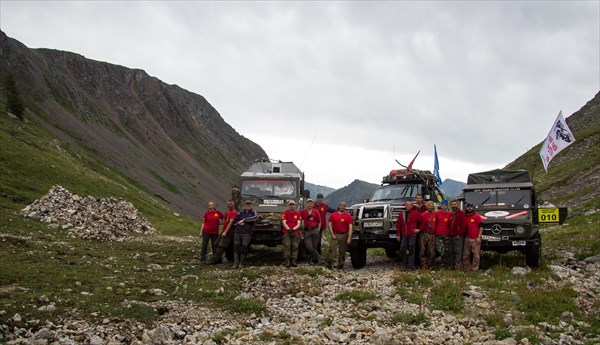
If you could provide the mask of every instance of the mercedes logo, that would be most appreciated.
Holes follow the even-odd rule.
[[[501,225],[497,224],[493,224],[495,225],[492,225],[491,229],[493,234],[497,234],[496,235],[501,233],[502,229]]]

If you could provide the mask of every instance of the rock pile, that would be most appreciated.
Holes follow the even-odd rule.
[[[60,185],[55,185],[49,190],[48,194],[24,208],[21,213],[24,217],[48,223],[51,228],[69,229],[69,236],[86,239],[105,240],[113,241],[121,239],[129,232],[141,233],[156,233],[156,231],[140,212],[129,202],[119,198],[102,198],[98,199],[91,196],[83,197],[71,193]]]

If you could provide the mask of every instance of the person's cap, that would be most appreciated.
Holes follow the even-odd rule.
[[[309,197],[306,201],[306,203],[313,202],[314,202],[314,200],[310,198]]]
[[[297,203],[293,200],[290,200],[288,203],[288,205],[293,205],[291,204],[295,205]]]
[[[448,205],[448,201],[444,199],[443,201],[442,199],[441,205]]]
[[[251,200],[247,200],[243,203],[247,204],[245,205],[252,204],[252,201]]]
[[[318,195],[317,193],[317,198],[321,197],[322,199],[323,195],[324,194],[319,193]]]
[[[468,206],[472,207],[475,206],[471,203],[467,203],[466,206],[466,207],[470,207]]]

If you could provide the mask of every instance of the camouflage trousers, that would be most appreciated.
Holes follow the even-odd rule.
[[[282,238],[284,260],[289,260],[290,258],[295,261],[298,257],[299,245],[300,242],[299,235],[294,233],[293,231],[288,231],[287,233],[283,233],[283,240]]]
[[[462,262],[462,266],[465,271],[479,271],[480,259],[481,239],[479,238],[474,239],[466,238],[464,240],[463,255]]]
[[[439,235],[437,236],[436,237],[436,254],[440,256],[441,258],[442,266],[445,267],[451,267],[450,255],[449,246],[449,241],[448,236],[443,235]]]
[[[436,247],[435,234],[427,232],[423,232],[419,238],[419,248],[420,264],[422,269],[428,269],[432,268],[435,257],[435,251]]]

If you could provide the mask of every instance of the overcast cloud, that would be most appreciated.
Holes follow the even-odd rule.
[[[167,83],[177,85],[205,97],[238,132],[262,146],[270,157],[301,164],[309,182],[340,188],[358,178],[375,184],[391,169],[399,167],[394,160],[407,164],[418,150],[422,151],[414,167],[433,170],[433,144],[437,144],[441,177],[464,181],[469,172],[500,168],[543,140],[560,109],[566,117],[579,109],[600,90],[600,1],[464,2],[172,2],[63,2],[1,1],[1,28],[6,34],[32,48],[42,47],[75,52],[92,59],[141,69]]]

